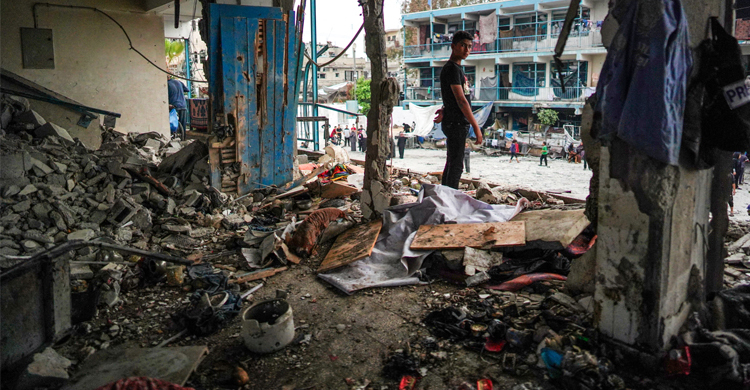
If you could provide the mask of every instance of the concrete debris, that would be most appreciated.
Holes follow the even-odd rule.
[[[72,364],[70,360],[60,355],[53,349],[49,347],[42,352],[34,355],[32,363],[28,365],[18,381],[16,388],[21,390],[41,388],[57,387],[66,384],[69,378],[68,370]]]

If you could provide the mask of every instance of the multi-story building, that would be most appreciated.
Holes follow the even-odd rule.
[[[334,62],[330,64],[318,69],[318,87],[328,87],[347,82],[355,82],[359,77],[370,78],[370,63],[368,57],[361,57],[353,58],[350,53],[346,53]],[[342,52],[343,48],[335,46],[328,42],[328,48],[325,53],[319,56],[316,62],[321,64],[328,62]],[[318,44],[318,52],[326,45]],[[303,66],[307,65],[308,60],[305,57]]]
[[[468,31],[474,38],[472,52],[462,65],[472,91],[472,104],[476,107],[493,101],[497,117],[507,120],[507,128],[522,130],[526,128],[532,115],[542,108],[556,109],[562,123],[579,122],[584,100],[595,89],[606,54],[601,38],[601,24],[608,11],[607,0],[584,0],[568,39],[563,56],[562,79],[565,87],[563,92],[560,78],[553,60],[553,54],[570,0],[505,0],[490,3],[433,10],[402,15],[404,30],[404,65],[407,69],[404,85],[405,96],[404,104],[430,105],[442,103],[439,78],[442,67],[450,58],[452,34],[460,30]],[[411,39],[407,40],[407,29],[411,29]]]

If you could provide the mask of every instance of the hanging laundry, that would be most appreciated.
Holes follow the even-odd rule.
[[[504,51],[511,51],[513,47],[512,48],[513,44],[512,39],[515,33],[513,28],[509,30],[505,31],[501,31],[499,32],[501,41],[500,46],[501,44],[501,50]]]
[[[497,36],[498,26],[498,21],[497,17],[494,12],[488,15],[479,17],[480,44],[488,44],[492,43],[496,40]]]
[[[597,91],[599,98],[596,110],[602,113],[602,127],[599,136],[605,138],[616,136],[656,160],[672,165],[678,164],[682,134],[683,116],[686,98],[686,84],[692,63],[692,59],[688,36],[687,21],[683,8],[678,0],[637,0],[620,5],[612,10],[612,14],[619,22],[619,28],[614,37],[602,69]]]
[[[423,26],[419,26],[419,44],[422,45],[426,44],[427,42],[428,37],[429,33],[429,26],[425,25],[421,25]]]
[[[513,81],[512,92],[524,96],[534,96],[538,95],[539,91],[536,84],[535,80],[526,76],[520,72],[514,72],[513,77]]]
[[[480,84],[481,86],[479,96],[479,100],[484,101],[491,101],[495,99],[495,95],[498,85],[498,76],[492,77],[485,77],[480,80]]]

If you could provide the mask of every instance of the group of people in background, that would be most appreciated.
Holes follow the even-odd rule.
[[[732,183],[732,191],[727,202],[730,208],[730,216],[734,215],[734,206],[733,197],[735,194],[737,189],[741,189],[740,185],[744,184],[744,174],[746,163],[750,160],[747,156],[747,152],[734,152],[732,162],[732,173],[728,175]],[[748,206],[748,213],[750,213],[750,206]]]
[[[352,151],[357,151],[358,147],[360,152],[365,152],[367,147],[367,136],[366,131],[361,124],[358,129],[353,125],[350,127],[336,125],[331,131],[329,138],[330,142],[336,145],[345,146],[350,146]]]

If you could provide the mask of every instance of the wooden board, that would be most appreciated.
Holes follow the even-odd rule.
[[[282,267],[278,268],[267,268],[256,271],[251,272],[242,275],[236,279],[229,281],[230,284],[239,284],[260,279],[269,277],[284,271],[288,269],[288,267]]]
[[[457,249],[466,247],[481,248],[491,248],[524,245],[526,241],[525,222],[497,222],[495,223],[453,224],[435,225],[424,225],[420,226],[410,248],[414,250],[424,250]]]
[[[567,247],[590,223],[584,213],[584,209],[578,210],[539,210],[527,211],[520,213],[513,218],[512,221],[522,221],[526,223],[526,235],[527,247],[533,248],[558,250]]]
[[[95,389],[120,379],[136,376],[143,376],[183,385],[191,375],[210,350],[205,346],[188,346],[184,347],[156,348],[129,348],[119,347],[98,351],[90,358],[85,360],[77,370],[76,374],[66,388],[72,390],[86,390]]]
[[[382,219],[357,226],[339,235],[323,261],[317,271],[319,273],[337,268],[351,263],[366,257],[371,254],[382,226]]]
[[[349,185],[337,182],[332,182],[321,187],[321,197],[323,198],[330,199],[342,197],[350,195],[359,191],[356,187],[350,186]]]

